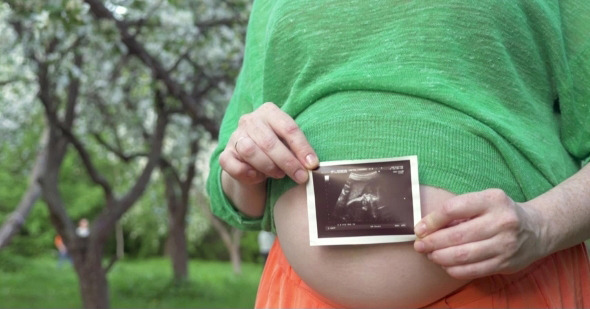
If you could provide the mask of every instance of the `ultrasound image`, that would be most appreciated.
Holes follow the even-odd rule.
[[[315,200],[315,211],[318,237],[336,237],[382,235],[400,235],[413,233],[413,209],[412,186],[409,160],[390,162],[362,163],[347,165],[323,166],[312,172]]]
[[[367,173],[350,173],[347,180],[342,189],[335,206],[332,214],[331,219],[340,223],[372,223],[387,220],[387,205],[381,202],[381,192],[382,188],[378,178],[379,170]]]

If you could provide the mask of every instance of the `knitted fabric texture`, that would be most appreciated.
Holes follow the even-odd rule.
[[[267,207],[263,218],[247,218],[237,211],[222,190],[218,158],[242,115],[253,111],[265,102],[274,102],[295,119],[321,160],[366,159],[418,155],[420,182],[459,194],[491,188],[501,188],[516,201],[525,201],[540,195],[576,172],[590,155],[590,1],[490,0],[472,1],[306,0],[255,0],[249,23],[243,67],[222,124],[218,147],[213,154],[207,187],[214,213],[231,224],[246,229],[273,229],[272,209],[279,196],[296,184],[289,179],[268,180]]]

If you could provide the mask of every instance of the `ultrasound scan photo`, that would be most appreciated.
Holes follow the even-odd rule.
[[[420,218],[419,188],[417,176],[417,162],[415,157],[389,159],[322,162],[317,170],[312,171],[308,188],[308,212],[310,223],[310,243],[317,245],[374,243],[406,241],[413,239],[413,226]]]
[[[380,197],[383,193],[378,179],[380,171],[374,171],[366,173],[353,172],[348,175],[348,178],[342,189],[335,206],[331,214],[334,221],[341,223],[353,222],[358,223],[372,223],[387,220],[388,216],[387,210],[390,210],[389,217],[391,218],[393,214],[391,213],[392,207],[385,198],[381,202]]]

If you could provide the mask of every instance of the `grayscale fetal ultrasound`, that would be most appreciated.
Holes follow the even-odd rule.
[[[317,224],[317,238],[323,238],[390,235],[413,235],[414,217],[415,206],[413,192],[412,173],[410,160],[375,162],[329,165],[320,166],[317,170],[312,171],[315,214],[315,224]]]

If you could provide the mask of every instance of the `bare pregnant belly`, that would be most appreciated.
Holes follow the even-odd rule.
[[[412,242],[393,244],[341,246],[310,246],[306,202],[305,187],[301,185],[288,191],[279,198],[275,206],[274,215],[278,237],[285,255],[292,267],[304,282],[320,294],[336,303],[350,307],[422,307],[439,299],[469,282],[454,279],[449,276],[438,266],[430,262],[425,256],[414,251]],[[421,194],[422,214],[424,215],[438,208],[444,200],[451,198],[453,194],[447,191],[433,187],[421,186]]]

